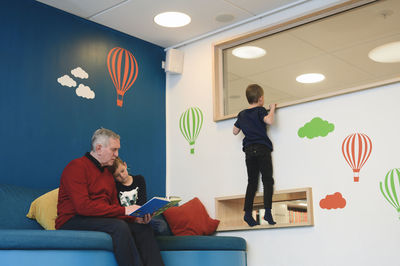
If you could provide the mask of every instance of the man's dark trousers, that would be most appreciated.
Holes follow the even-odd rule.
[[[153,230],[149,224],[129,223],[123,220],[114,218],[95,217],[75,216],[65,223],[60,229],[65,230],[78,230],[101,231],[109,234],[112,238],[115,256],[119,266],[160,266],[164,265],[161,256],[157,242],[154,235]]]

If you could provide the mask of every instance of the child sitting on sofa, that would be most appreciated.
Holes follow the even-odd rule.
[[[109,167],[110,172],[112,173],[115,179],[120,204],[125,207],[133,205],[137,205],[140,206],[146,203],[147,199],[146,190],[146,183],[144,177],[141,175],[133,175],[129,174],[128,169],[126,162],[122,161],[120,157],[117,157],[114,161],[113,165]],[[169,229],[167,224],[163,218],[158,216],[154,216],[149,222],[155,232],[156,235],[161,235],[168,234]]]

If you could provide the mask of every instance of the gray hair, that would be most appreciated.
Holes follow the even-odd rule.
[[[120,136],[114,132],[108,129],[104,128],[99,128],[101,129],[97,129],[94,133],[91,140],[92,151],[95,151],[97,145],[100,144],[104,147],[107,147],[109,143],[109,139],[111,138],[120,140]]]

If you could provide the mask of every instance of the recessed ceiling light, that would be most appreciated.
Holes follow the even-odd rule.
[[[372,60],[381,63],[395,63],[400,62],[400,41],[396,41],[379,46],[373,49],[369,52],[368,57]]]
[[[266,53],[267,52],[263,49],[259,47],[253,46],[244,46],[236,48],[232,51],[232,53],[233,55],[240,58],[247,59],[252,59],[259,58],[265,55]]]
[[[306,73],[308,74],[303,74],[298,76],[296,79],[297,82],[304,83],[315,83],[320,82],[325,79],[325,76],[323,74],[317,73]]]
[[[166,27],[181,27],[186,25],[190,23],[191,19],[187,14],[179,12],[165,12],[159,14],[154,17],[154,22],[161,26]]]

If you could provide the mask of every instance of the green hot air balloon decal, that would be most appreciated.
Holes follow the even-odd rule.
[[[179,124],[181,132],[185,139],[188,141],[190,146],[191,146],[190,153],[194,155],[194,145],[197,138],[200,132],[203,122],[203,114],[201,110],[197,107],[191,107],[188,109],[183,113],[182,114],[180,118]]]
[[[400,189],[400,171],[399,167],[394,169],[390,170],[386,175],[384,182],[380,182],[380,190],[383,195],[388,202],[396,209],[399,215],[399,220],[400,218],[400,206],[399,201],[400,193],[399,195]]]

